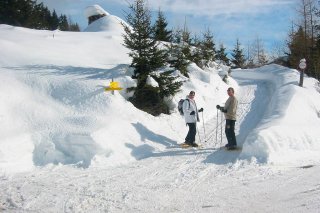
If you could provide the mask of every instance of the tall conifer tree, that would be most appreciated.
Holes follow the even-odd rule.
[[[233,52],[231,54],[233,58],[231,61],[234,65],[235,68],[243,68],[245,64],[245,57],[243,53],[243,49],[241,47],[241,43],[240,45],[239,39],[237,39],[235,47],[233,50]]]
[[[164,102],[161,94],[165,95],[167,93],[161,93],[163,88],[157,88],[147,84],[146,79],[153,74],[153,72],[165,65],[166,59],[167,57],[165,52],[157,47],[157,41],[152,38],[153,32],[153,28],[151,25],[151,18],[150,11],[146,8],[144,0],[136,0],[133,4],[129,6],[131,13],[126,14],[126,20],[130,26],[123,24],[125,32],[124,37],[124,46],[132,51],[128,54],[132,59],[131,65],[134,69],[134,73],[133,78],[137,78],[137,87],[133,89],[135,91],[133,96],[130,100],[136,107],[154,115],[158,115],[161,113],[168,113],[168,108]],[[169,85],[158,84],[160,87],[164,87]]]
[[[171,42],[172,40],[172,31],[168,30],[167,29],[168,22],[167,21],[162,11],[159,8],[158,15],[158,16],[154,26],[154,39],[158,41],[162,41]]]

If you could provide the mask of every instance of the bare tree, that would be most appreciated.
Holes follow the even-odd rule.
[[[252,50],[251,50],[253,57],[254,63],[259,66],[262,66],[268,63],[268,61],[267,57],[266,52],[263,41],[262,40],[259,36],[257,36],[251,47]]]

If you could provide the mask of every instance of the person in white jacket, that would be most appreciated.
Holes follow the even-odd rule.
[[[199,109],[199,111],[197,109],[196,103],[194,99],[195,95],[195,93],[194,91],[190,91],[189,95],[185,98],[187,99],[183,102],[183,110],[185,121],[189,128],[189,130],[185,139],[185,140],[184,144],[189,146],[198,147],[198,144],[195,143],[196,129],[196,122],[199,122],[199,117],[198,112],[203,112],[203,108]]]

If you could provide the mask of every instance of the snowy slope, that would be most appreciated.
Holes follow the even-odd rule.
[[[2,167],[11,170],[29,169],[33,166],[44,165],[51,163],[74,164],[80,162],[85,168],[100,161],[104,164],[120,164],[152,155],[154,150],[161,149],[171,145],[175,145],[183,140],[186,130],[183,119],[176,112],[171,116],[165,115],[154,117],[138,110],[125,99],[131,95],[124,90],[114,95],[104,92],[103,87],[107,86],[112,80],[119,81],[122,87],[127,88],[135,85],[135,81],[130,78],[132,71],[129,67],[130,61],[127,55],[128,50],[121,45],[120,36],[105,37],[111,32],[83,33],[37,31],[1,25],[1,45],[8,50],[2,58],[1,78],[5,79],[8,83],[2,85],[2,97],[5,108],[2,113],[7,121],[16,122],[20,125],[8,125],[2,129],[10,128],[12,134],[0,136],[4,144],[14,141],[23,140],[28,149],[25,153],[27,161],[19,158],[20,154],[12,159],[4,157],[1,163]],[[216,70],[200,71],[193,64],[190,68],[195,77],[186,82],[182,92],[171,101],[173,111],[179,99],[184,98],[190,89],[196,90],[198,96],[198,105],[203,107],[212,106],[225,99],[225,94],[215,85],[209,82],[219,82],[224,91],[228,87],[221,80]],[[14,153],[13,147],[9,146],[0,150],[5,153]],[[207,113],[208,118],[213,117],[215,112],[209,109]],[[220,95],[222,99],[216,99],[214,94]],[[49,37],[52,33],[56,33],[54,37]],[[5,45],[11,44],[10,49]],[[77,51],[72,49],[77,46]],[[13,162],[16,166],[12,167]]]
[[[318,81],[306,77],[303,88],[297,86],[299,72],[276,65],[270,65],[254,70],[234,70],[228,86],[218,74],[226,69],[213,63],[211,67],[203,71],[194,64],[189,65],[190,77],[184,84],[181,92],[171,100],[172,114],[155,117],[140,111],[126,100],[130,95],[123,90],[112,95],[103,90],[113,79],[125,88],[135,85],[129,65],[131,61],[127,54],[128,50],[122,46],[122,39],[117,29],[98,32],[83,32],[39,31],[5,25],[0,25],[0,48],[2,52],[0,59],[0,157],[0,211],[13,212],[159,212],[317,212],[319,208],[320,194],[318,179],[320,160],[319,154],[320,98]],[[196,91],[197,106],[205,108],[198,124],[198,142],[203,143],[203,149],[182,150],[176,147],[178,143],[183,142],[187,129],[175,106],[191,90]],[[238,118],[236,128],[237,140],[243,151],[226,152],[217,148],[226,143],[224,135],[224,117],[214,109],[217,104],[223,105],[227,97],[226,90],[230,85],[234,87],[239,101]]]

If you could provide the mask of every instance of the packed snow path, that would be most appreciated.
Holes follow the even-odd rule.
[[[221,129],[216,127],[216,118],[206,121],[206,126],[208,134],[204,136],[200,127],[201,138],[212,138],[203,144],[204,149],[182,149],[170,147],[149,157],[124,166],[81,169],[68,166],[56,166],[50,165],[29,173],[22,173],[12,176],[1,174],[0,179],[0,210],[6,212],[307,212],[316,212],[320,207],[320,187],[318,183],[319,166],[298,167],[261,165],[253,162],[238,160],[239,151],[227,152],[216,148],[221,145],[220,141],[215,141],[216,130],[221,138]],[[238,142],[241,146],[249,131],[260,121],[267,105],[268,83],[263,81],[253,81],[239,79],[235,76],[240,86],[237,128]],[[224,120],[218,120],[219,125],[223,128]],[[222,130],[223,139],[222,144],[225,144],[224,130]]]
[[[240,87],[239,88],[238,94],[235,94],[238,99],[239,103],[237,113],[236,132],[238,145],[241,147],[243,144],[247,136],[256,126],[262,118],[265,112],[268,105],[270,95],[270,82],[262,80],[258,81],[257,80],[243,79],[240,77],[242,72],[246,72],[245,70],[236,72],[234,77],[237,81]],[[205,127],[209,133],[205,137],[203,136],[202,125],[200,125],[199,130],[201,137],[202,141],[207,141],[203,144],[207,147],[214,147],[218,148],[227,144],[224,131],[225,125],[225,119],[223,114],[219,110],[216,117],[205,122]],[[225,103],[221,103],[222,106]]]

